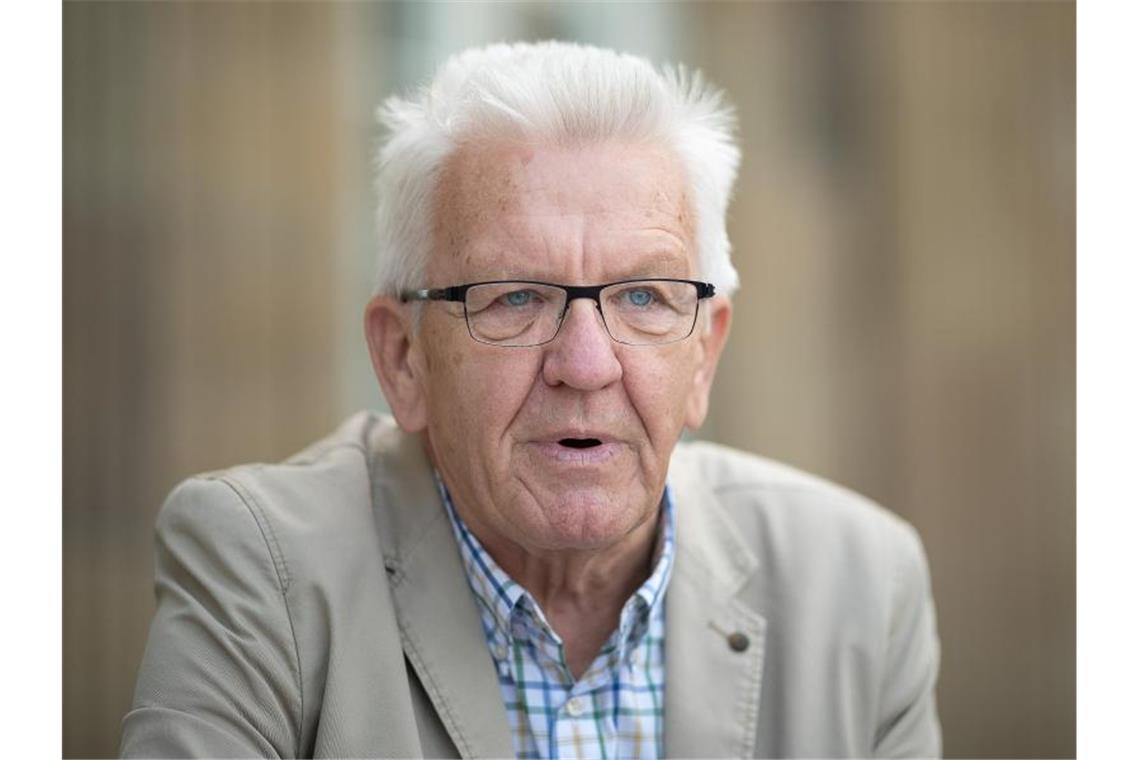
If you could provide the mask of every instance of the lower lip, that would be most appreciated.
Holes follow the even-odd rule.
[[[535,442],[533,447],[545,458],[559,464],[573,466],[589,466],[602,464],[612,460],[617,457],[623,446],[616,443],[603,443],[596,446],[585,448],[575,448],[564,446],[556,442]]]

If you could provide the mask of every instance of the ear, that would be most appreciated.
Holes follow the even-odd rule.
[[[421,380],[422,376],[413,339],[414,333],[410,308],[391,297],[375,296],[365,307],[364,328],[374,371],[398,424],[405,432],[420,432],[427,425],[426,402]]]
[[[692,386],[686,403],[685,426],[692,431],[699,428],[707,416],[709,395],[721,353],[726,341],[731,323],[732,307],[731,301],[727,297],[717,296],[706,302],[707,314],[698,316],[699,322],[707,322],[707,327],[699,323],[696,329],[702,331],[699,337],[701,355]]]

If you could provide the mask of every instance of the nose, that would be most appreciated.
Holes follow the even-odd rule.
[[[607,331],[596,303],[584,298],[572,300],[569,304],[558,334],[552,342],[547,344],[543,367],[543,379],[550,386],[564,385],[583,391],[599,390],[622,378],[622,366],[614,350],[614,344]]]

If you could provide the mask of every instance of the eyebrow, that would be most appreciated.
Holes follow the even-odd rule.
[[[673,253],[659,251],[640,257],[629,265],[624,262],[606,275],[600,282],[615,282],[632,279],[673,278],[686,278],[692,275],[687,256],[683,257]],[[482,275],[473,275],[467,279],[472,282],[494,280],[528,280],[557,283],[558,278],[513,263],[509,266],[501,269],[481,269]]]
[[[624,275],[615,279],[644,278],[659,276],[669,276],[673,277],[688,276],[690,270],[688,255],[680,256],[675,253],[658,252],[641,258],[627,267],[618,269],[619,273],[624,271]]]

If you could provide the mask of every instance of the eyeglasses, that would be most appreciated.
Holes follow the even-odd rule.
[[[440,301],[464,303],[464,315],[470,335],[478,342],[505,347],[529,347],[551,342],[557,334],[572,300],[584,298],[594,300],[611,339],[627,345],[660,345],[686,339],[694,330],[700,301],[716,294],[714,284],[689,280],[657,278],[624,281],[592,286],[567,286],[527,280],[481,282],[436,289],[411,290],[400,293],[401,301]]]

